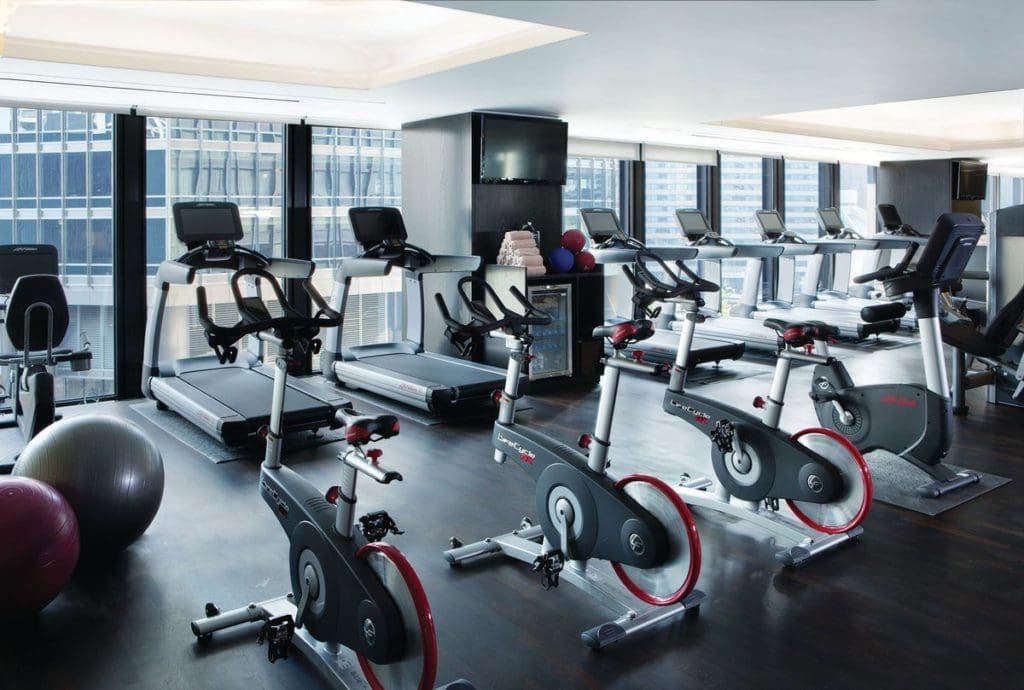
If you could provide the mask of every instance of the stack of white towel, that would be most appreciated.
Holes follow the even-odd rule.
[[[503,239],[496,262],[503,265],[521,266],[526,268],[527,276],[544,275],[546,271],[540,251],[536,244],[533,234],[528,231],[521,230],[506,232]]]

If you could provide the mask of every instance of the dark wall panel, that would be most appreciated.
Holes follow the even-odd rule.
[[[561,186],[479,184],[473,185],[472,252],[484,258],[485,263],[494,263],[505,232],[518,229],[529,220],[540,234],[540,248],[544,257],[559,246],[561,241],[562,190]]]

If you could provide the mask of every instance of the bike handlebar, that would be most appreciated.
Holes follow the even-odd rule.
[[[852,279],[855,284],[862,284],[880,280],[884,281],[908,275],[913,272],[908,270],[910,263],[917,252],[919,248],[919,244],[911,244],[907,248],[903,257],[899,263],[894,267],[888,266],[883,267],[873,272],[857,276]]]
[[[303,288],[317,309],[316,314],[311,317],[303,315],[289,304],[278,279],[262,267],[250,267],[236,270],[231,279],[231,290],[241,320],[231,327],[217,324],[210,318],[205,286],[197,287],[198,316],[206,334],[208,342],[222,363],[233,362],[237,355],[236,342],[246,336],[270,331],[288,347],[297,347],[304,350],[311,348],[314,355],[319,349],[320,341],[315,338],[320,328],[337,327],[342,323],[343,315],[330,308],[309,277],[302,281]],[[253,276],[269,284],[284,313],[280,316],[272,316],[262,296],[243,297],[238,282],[246,276]]]
[[[441,293],[435,293],[435,298],[443,319],[451,334],[467,336],[482,335],[499,329],[508,331],[515,335],[525,334],[526,327],[536,325],[549,325],[553,319],[549,313],[534,306],[516,286],[510,286],[509,291],[519,304],[523,311],[519,312],[509,309],[499,297],[491,285],[481,278],[473,276],[464,276],[458,282],[458,292],[460,297],[472,316],[470,323],[463,323],[453,318]],[[501,317],[496,316],[480,301],[472,299],[466,292],[466,285],[474,285],[482,288],[501,313]]]

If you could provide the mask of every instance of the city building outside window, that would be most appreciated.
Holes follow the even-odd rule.
[[[615,210],[626,230],[627,219],[622,218],[620,189],[622,176],[620,161],[612,158],[569,156],[567,163],[567,176],[566,183],[563,187],[563,214],[562,231],[574,228],[582,229],[578,210],[582,208],[594,207],[611,208]]]
[[[876,183],[877,167],[857,164],[841,163],[840,169],[839,208],[844,224],[865,237],[875,234],[877,226],[876,199]]]
[[[697,208],[698,204],[697,192],[698,178],[697,165],[690,163],[647,161],[645,165],[645,239],[648,246],[659,247],[682,246],[685,242],[676,219],[675,210],[683,208]]]
[[[819,229],[816,212],[819,206],[819,172],[820,164],[816,162],[785,159],[784,164],[784,213],[786,229],[805,239],[811,240],[819,238]],[[796,268],[795,284],[798,290],[801,285],[809,262],[809,256],[796,257],[795,264]]]
[[[335,127],[313,127],[313,207],[312,211],[313,257],[317,264],[315,282],[325,296],[332,290],[334,273],[341,259],[358,255],[362,250],[355,241],[347,210],[360,206],[382,206],[401,207],[401,132],[397,130],[363,129]],[[365,278],[352,281],[345,317],[342,339],[343,345],[362,345],[396,341],[402,338],[402,297],[403,283],[400,270],[382,278]],[[416,218],[410,218],[406,221],[411,243],[416,244]]]
[[[728,154],[721,154],[720,159],[720,202],[721,232],[723,237],[735,243],[755,243],[761,240],[754,213],[763,207],[763,158]],[[727,260],[723,262],[722,281],[722,310],[726,315],[742,294],[742,283],[744,272],[744,260]]]
[[[89,400],[114,393],[113,275],[112,150],[114,116],[110,113],[99,113],[0,107],[0,243],[51,244],[58,249],[60,275],[69,304],[70,322],[64,346],[78,348],[87,339],[93,352],[92,370],[72,373],[66,364],[56,368],[56,395],[59,400]],[[0,337],[4,351],[12,350],[5,334]],[[8,372],[2,372],[5,385]]]

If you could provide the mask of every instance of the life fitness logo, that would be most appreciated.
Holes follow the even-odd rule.
[[[919,403],[915,400],[891,394],[881,397],[881,403],[886,404],[895,405],[899,407],[917,407]]]
[[[517,442],[506,437],[499,433],[498,438],[499,441],[516,451],[522,461],[531,465],[535,462],[536,454],[532,451],[527,449]]]
[[[695,421],[700,424],[708,424],[711,418],[709,414],[692,407],[683,405],[675,401],[669,402],[672,406],[682,410],[692,415]]]

